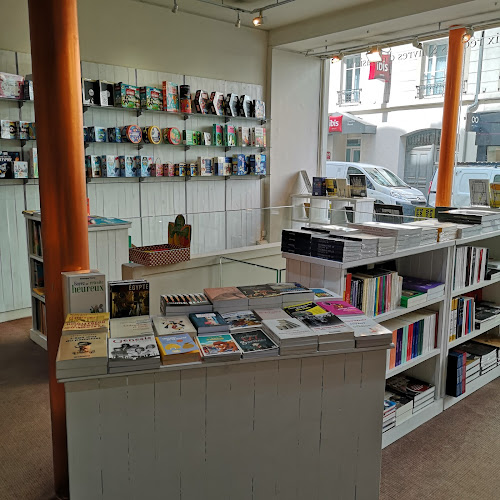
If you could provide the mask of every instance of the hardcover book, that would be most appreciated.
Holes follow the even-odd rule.
[[[221,334],[219,335],[212,335],[198,336],[196,339],[204,360],[209,361],[219,361],[240,359],[241,355],[241,351],[230,334]]]
[[[196,334],[196,330],[187,315],[179,315],[177,316],[171,316],[167,317],[161,316],[157,316],[153,317],[153,327],[156,336],[173,335],[177,335],[186,333],[194,337]]]
[[[225,313],[220,314],[224,320],[229,326],[231,332],[235,332],[250,328],[253,329],[261,326],[261,321],[257,318],[256,314],[249,310],[244,311],[233,312]]]
[[[249,95],[241,95],[240,97],[240,101],[239,106],[240,116],[245,117],[251,117],[252,115],[251,111],[252,109],[252,101]]]
[[[227,95],[226,99],[226,103],[225,107],[226,111],[226,115],[235,117],[239,116],[239,98],[237,94],[231,93]]]
[[[162,85],[164,110],[170,112],[179,112],[179,106],[178,85],[172,82],[164,81]]]
[[[212,176],[214,172],[213,171],[212,158],[208,157],[198,157],[198,165],[199,171],[201,176]]]
[[[310,328],[315,329],[330,329],[334,331],[343,324],[338,318],[315,303],[313,302],[308,302],[306,303],[285,307],[284,310],[291,316],[301,321]],[[351,331],[348,327],[344,331]]]
[[[436,282],[429,280],[419,278],[403,276],[403,289],[408,290],[424,293],[430,293],[438,295],[444,291],[444,283]]]
[[[158,346],[163,366],[164,365],[179,363],[195,362],[200,360],[200,352],[196,343],[188,333],[182,333],[180,334],[164,335],[156,337],[156,341]]]
[[[265,102],[261,100],[254,100],[253,103],[254,117],[260,119],[264,120],[266,118],[265,107]]]
[[[202,114],[208,114],[210,109],[208,93],[202,89],[196,91],[195,96],[194,102],[195,108],[197,113]]]
[[[222,116],[224,113],[224,97],[223,93],[215,91],[211,93],[210,100],[210,106],[211,112],[212,114]]]
[[[223,129],[221,125],[219,124],[213,124],[212,129],[213,146],[223,146]]]
[[[238,127],[238,146],[241,147],[247,147],[251,145],[250,138],[250,128],[248,127]]]
[[[107,333],[109,328],[109,313],[104,312],[102,313],[68,313],[66,317],[62,332],[62,334],[79,332],[82,333],[98,333],[103,332]]]
[[[213,332],[222,332],[229,331],[229,325],[225,322],[223,318],[219,313],[215,312],[209,313],[193,313],[189,314],[189,318],[193,324],[197,331],[199,335],[201,334]]]
[[[62,272],[63,311],[65,318],[68,313],[93,313],[104,312],[106,308],[106,302],[105,275],[97,271],[92,271],[88,273],[75,271],[76,272]]]
[[[108,357],[107,350],[107,333],[102,332],[100,333],[73,333],[62,336],[60,342],[56,359],[56,368],[59,369],[69,370],[75,368],[102,366],[104,375],[107,371],[107,361]]]
[[[201,293],[197,293],[193,294],[183,294],[161,295],[160,300],[160,309],[162,314],[164,315],[170,311],[175,312],[174,309],[178,309],[182,311],[183,309],[187,310],[192,307],[208,307],[208,311],[211,311],[211,303],[207,299],[205,295]]]
[[[246,296],[236,287],[224,287],[220,288],[207,288],[203,290],[207,298],[215,305],[223,307],[227,305],[248,305],[248,300]]]
[[[326,178],[324,177],[313,177],[312,194],[314,196],[326,196]]]
[[[242,286],[238,287],[239,291],[243,293],[248,299],[261,299],[280,296],[280,293],[272,288],[270,285],[265,284],[263,285],[258,285]]]
[[[149,335],[153,335],[153,331],[150,318],[149,316],[136,316],[130,317],[114,318],[110,320],[110,338],[118,338]]]
[[[231,334],[243,353],[243,358],[249,357],[269,355],[278,355],[278,346],[260,329],[255,329],[247,331]]]
[[[228,147],[235,147],[237,144],[237,140],[235,127],[233,125],[225,124],[224,127],[224,145]]]
[[[349,174],[350,193],[351,197],[366,197],[367,195],[366,180],[366,176],[363,174]]]
[[[129,281],[125,280],[123,281],[114,281],[108,282],[109,304],[110,314],[111,318],[115,318],[145,315],[149,315],[149,283],[145,280],[133,280]]]

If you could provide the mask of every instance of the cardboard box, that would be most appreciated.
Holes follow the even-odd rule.
[[[129,108],[133,108],[140,109],[140,94],[139,89],[140,88],[120,82],[114,85],[114,105],[118,107]]]
[[[121,167],[117,157],[113,155],[101,155],[101,173],[102,177],[120,177],[121,171]]]

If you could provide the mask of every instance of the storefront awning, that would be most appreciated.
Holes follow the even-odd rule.
[[[329,133],[354,134],[376,134],[376,126],[369,123],[360,118],[349,113],[344,112],[342,113],[329,114]]]

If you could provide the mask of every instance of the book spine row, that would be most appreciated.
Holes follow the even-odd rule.
[[[451,309],[449,341],[452,341],[467,335],[473,331],[475,327],[475,306],[473,297],[460,296],[452,299]]]
[[[462,247],[457,247],[454,272],[453,285],[454,289],[459,289],[484,281],[486,273],[488,257],[488,248],[464,246]]]
[[[424,317],[416,322],[403,324],[404,317],[401,318],[402,322],[401,326],[392,332],[393,339],[392,341],[396,347],[390,351],[389,360],[389,369],[402,365],[434,348],[435,342],[435,333],[437,322],[435,314]]]
[[[35,321],[36,329],[41,333],[45,335],[47,334],[46,316],[46,312],[45,303],[39,300],[35,300]]]
[[[374,317],[394,309],[400,305],[402,288],[402,278],[395,272],[389,272],[380,276],[370,277],[347,273],[344,282],[344,299],[352,305],[363,311],[369,316]]]

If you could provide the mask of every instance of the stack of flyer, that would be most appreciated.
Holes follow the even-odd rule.
[[[110,337],[108,341],[109,373],[118,373],[154,369],[160,367],[160,355],[155,338],[149,316],[138,316],[140,317],[118,318],[111,320],[111,326]]]
[[[396,425],[396,402],[392,401],[389,399],[384,399],[383,425],[382,432],[385,432],[395,427]]]
[[[261,316],[264,330],[269,336],[279,347],[279,351],[280,355],[290,355],[305,354],[317,352],[318,348],[318,334],[306,326],[300,321],[287,315],[282,309],[275,309],[273,310],[261,310],[257,311]]]
[[[63,329],[56,360],[56,377],[60,379],[106,374],[108,361],[107,342],[109,317],[109,313],[99,313],[97,314],[68,314]]]
[[[386,390],[385,395],[385,401],[395,402],[395,425],[396,427],[400,425],[409,419],[413,414],[413,401],[410,397]]]

